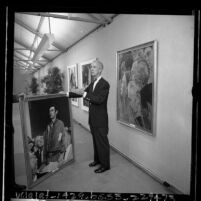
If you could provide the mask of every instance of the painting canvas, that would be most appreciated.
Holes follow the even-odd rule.
[[[91,75],[91,70],[90,72],[91,64],[95,59],[90,59],[92,60],[89,60],[85,62],[80,63],[81,77],[81,88],[85,89],[93,80],[93,77]],[[89,105],[89,103],[86,99],[85,101],[82,97],[81,102],[81,108],[86,111],[88,111]]]
[[[156,111],[156,101],[157,63],[157,41],[152,41],[147,43],[146,43],[133,47],[123,50],[117,52],[117,121],[123,124],[134,128],[151,135],[155,135]]]
[[[20,109],[20,113],[22,128],[22,135],[23,139],[26,170],[28,188],[31,188],[43,180],[59,170],[66,165],[74,161],[74,149],[73,130],[71,114],[71,103],[65,95],[61,94],[51,94],[53,95],[48,95],[28,96],[24,99],[20,99],[19,103]]]
[[[78,87],[78,77],[77,64],[73,64],[75,65],[67,66],[67,75],[68,87],[68,91],[71,91],[73,89],[77,89]],[[78,106],[79,106],[78,98],[71,98],[71,101],[73,105]]]

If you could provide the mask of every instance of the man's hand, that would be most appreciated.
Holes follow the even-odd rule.
[[[24,93],[19,93],[18,96],[19,99],[24,100],[26,98],[26,94]]]

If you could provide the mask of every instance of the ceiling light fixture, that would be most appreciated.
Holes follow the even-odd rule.
[[[41,58],[44,53],[49,49],[51,45],[54,41],[55,40],[54,35],[55,34],[46,34],[48,33],[44,34],[39,45],[38,46],[33,57],[32,56],[32,60],[34,63]]]

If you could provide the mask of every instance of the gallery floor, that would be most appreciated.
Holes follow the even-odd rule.
[[[118,153],[112,149],[110,153],[111,163],[111,169],[103,173],[99,174],[94,173],[95,168],[91,168],[87,165],[93,160],[93,155],[92,140],[91,135],[88,131],[74,121],[74,131],[75,153],[75,160],[73,163],[66,166],[31,189],[32,190],[39,190],[62,191],[95,192],[107,192],[134,193],[172,193],[164,186],[155,180],[140,169],[136,167],[130,162]],[[15,155],[15,164],[16,182],[22,184],[26,184],[26,176],[24,156],[23,152],[17,151]],[[21,135],[21,128],[18,104],[13,104],[13,121],[15,129],[15,146],[15,150],[21,148],[16,146],[20,146],[23,151],[23,145],[20,141]]]

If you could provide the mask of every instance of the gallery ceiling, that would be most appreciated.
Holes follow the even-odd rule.
[[[25,71],[34,72],[38,70],[46,65],[50,62],[54,60],[56,57],[65,52],[81,40],[99,28],[110,24],[117,15],[117,14],[84,13],[47,13],[26,12],[22,13],[15,13],[14,34],[14,67],[19,68]],[[48,38],[48,47],[45,43]]]

